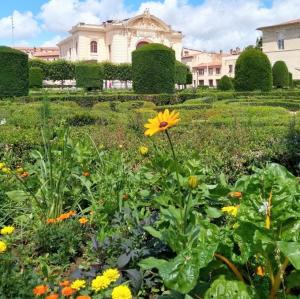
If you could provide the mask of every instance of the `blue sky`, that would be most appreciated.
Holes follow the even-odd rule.
[[[207,50],[216,50],[233,48],[237,46],[243,47],[254,43],[256,38],[260,33],[256,31],[257,27],[295,19],[300,17],[300,11],[299,0],[159,0],[150,0],[146,1],[138,0],[31,0],[0,0],[0,44],[12,45],[11,22],[10,15],[14,15],[15,28],[14,32],[15,36],[14,41],[15,45],[26,45],[30,46],[47,45],[54,45],[68,34],[68,30],[79,21],[97,23],[107,19],[114,18],[120,19],[125,17],[129,17],[142,12],[146,8],[150,8],[150,12],[171,25],[174,29],[182,31],[185,35],[184,42],[185,46]]]

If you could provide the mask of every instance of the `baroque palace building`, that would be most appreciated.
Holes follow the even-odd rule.
[[[69,31],[70,36],[58,43],[60,54],[60,58],[72,61],[91,60],[95,60],[99,62],[105,61],[109,61],[113,63],[131,63],[131,53],[137,48],[148,43],[160,43],[172,48],[175,52],[177,60],[181,61],[182,47],[182,33],[179,31],[175,31],[167,24],[158,18],[150,14],[148,9],[143,14],[127,19],[119,21],[113,20],[109,20],[100,24],[91,25],[93,24],[80,23],[76,25]]]

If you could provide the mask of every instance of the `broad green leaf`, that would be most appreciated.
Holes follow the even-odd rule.
[[[29,198],[28,192],[27,194],[25,191],[21,190],[13,190],[15,191],[10,191],[5,194],[13,201],[16,202],[20,202],[24,201]]]
[[[149,226],[145,226],[144,229],[146,231],[151,235],[156,238],[160,239],[160,240],[162,239],[162,235],[161,232],[158,231],[153,228],[154,227]]]
[[[277,244],[279,249],[289,260],[294,267],[298,270],[300,270],[300,243],[298,242],[290,242],[278,241]]]
[[[144,259],[139,262],[139,266],[144,270],[147,270],[155,268],[160,269],[160,267],[166,263],[167,263],[167,261],[162,259],[158,259],[151,257]]]
[[[300,283],[300,271],[293,271],[293,272],[289,274],[286,280],[286,285],[288,288],[292,288],[299,287]]]
[[[189,249],[184,251],[183,251],[174,259],[168,262],[161,265],[159,269],[159,275],[163,278],[165,286],[171,289],[179,292],[185,294],[189,293],[195,286],[198,279],[200,266],[199,265],[199,259],[198,255],[194,252]]]
[[[250,299],[254,298],[250,295],[250,292],[247,287],[243,282],[237,281],[226,280],[224,276],[221,276],[213,282],[211,286],[205,294],[204,299]]]
[[[217,209],[212,207],[208,207],[207,209],[206,207],[206,211],[205,209],[207,215],[209,216],[207,217],[214,218],[218,218],[222,216],[222,212],[221,214],[220,210]]]

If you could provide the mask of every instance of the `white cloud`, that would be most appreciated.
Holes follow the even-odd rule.
[[[41,44],[42,47],[54,47],[58,44],[57,43],[61,41],[64,37],[60,35],[57,35],[55,36],[49,40],[46,41]]]
[[[299,18],[300,12],[299,0],[274,0],[272,7],[267,8],[263,5],[261,0],[206,0],[203,4],[193,5],[184,0],[166,0],[162,2],[151,1],[142,3],[138,11],[141,12],[146,8],[150,8],[151,13],[161,18],[173,27],[174,29],[183,31],[185,36],[184,41],[185,46],[194,48],[210,50],[229,49],[238,46],[243,47],[255,43],[256,38],[261,34],[255,29],[260,26],[273,24],[279,22]]]
[[[13,15],[14,25],[14,36],[15,40],[20,40],[34,38],[40,31],[38,23],[33,16],[32,12],[28,12],[20,13],[19,11],[15,10],[12,15]],[[0,39],[12,39],[12,20],[11,16],[7,16],[0,19]]]
[[[122,0],[87,0],[83,1],[75,0],[50,0],[42,6],[39,17],[43,23],[43,27],[47,30],[55,32],[61,32],[70,30],[72,26],[79,22],[84,22],[92,24],[100,23],[109,18],[120,18],[124,17],[128,14],[124,8]]]

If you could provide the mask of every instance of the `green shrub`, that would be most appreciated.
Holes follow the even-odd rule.
[[[176,61],[175,66],[175,83],[179,85],[183,85],[186,84],[187,80],[187,76],[188,70],[186,65],[178,61]]]
[[[49,75],[50,63],[46,61],[39,59],[29,59],[28,63],[29,67],[29,69],[34,68],[32,67],[37,67],[41,69],[43,74],[43,78],[46,79],[47,79]]]
[[[271,90],[272,86],[272,71],[270,62],[268,58],[264,53],[257,49],[251,48],[242,52],[238,59],[236,63],[235,70],[235,78],[234,82],[236,91],[249,91],[258,90],[267,91]]]
[[[102,90],[103,86],[103,70],[101,65],[97,64],[78,64],[75,69],[76,86],[79,87],[87,89],[87,90],[98,89]]]
[[[56,60],[58,61],[54,61],[49,64],[49,72],[48,79],[50,80],[57,81],[61,81],[62,86],[63,85],[65,80],[71,80],[75,78],[75,66],[73,63],[63,60]]]
[[[28,95],[29,89],[29,80],[28,61],[28,55],[22,52],[5,46],[1,46],[0,49],[0,97],[23,96]]]
[[[67,122],[68,125],[73,126],[79,126],[94,125],[96,122],[96,118],[89,114],[85,113],[86,114],[77,114],[73,116],[68,118],[66,122]]]
[[[193,76],[191,72],[189,70],[187,73],[186,80],[186,84],[191,85],[193,82]]]
[[[289,88],[294,88],[293,74],[289,72]]]
[[[170,93],[174,93],[175,79],[175,51],[163,45],[153,43],[155,44],[149,44],[139,48],[132,53],[133,84],[133,88],[136,93],[147,94]]]
[[[233,88],[233,84],[231,78],[230,78],[226,75],[224,75],[220,80],[217,87],[218,89],[223,91],[232,90]]]
[[[289,86],[289,72],[286,63],[283,61],[277,61],[273,66],[272,70],[273,78],[273,86],[277,88],[285,88]]]
[[[37,67],[33,67],[29,69],[29,84],[30,88],[42,88],[43,86],[43,73],[41,68]]]

